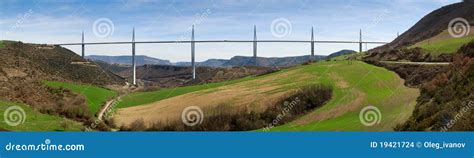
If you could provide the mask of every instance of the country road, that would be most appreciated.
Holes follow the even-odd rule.
[[[118,99],[119,101],[122,96],[117,96],[119,97],[116,97],[106,102],[106,103],[102,108],[98,114],[97,117],[99,121],[102,121],[103,116],[114,104],[114,102],[115,104]]]
[[[416,65],[447,65],[445,66],[452,64],[449,62],[411,62],[407,61],[409,62],[402,61],[404,62],[400,61],[380,61],[381,63],[392,64],[399,64]]]

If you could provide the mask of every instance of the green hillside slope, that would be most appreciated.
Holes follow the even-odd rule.
[[[412,112],[419,93],[417,89],[405,87],[402,80],[394,73],[383,68],[373,66],[356,60],[351,65],[344,61],[332,62],[323,62],[286,69],[280,72],[236,82],[229,82],[228,84],[200,89],[196,88],[175,96],[174,91],[179,90],[164,90],[153,93],[163,93],[160,95],[172,97],[155,97],[147,98],[147,104],[139,106],[126,106],[119,111],[116,117],[119,123],[126,124],[138,119],[152,122],[158,119],[174,119],[163,117],[166,116],[179,118],[181,108],[192,105],[204,107],[221,104],[233,106],[244,106],[258,108],[264,107],[270,102],[281,96],[298,88],[317,83],[335,86],[333,98],[329,103],[309,114],[302,117],[287,125],[271,129],[279,131],[339,131],[368,130],[391,130],[398,124],[406,120]],[[359,119],[359,112],[365,107],[370,105],[377,107],[381,112],[381,118],[380,123],[374,126],[364,126]],[[130,94],[126,102],[140,99],[139,94]],[[151,103],[154,99],[156,102]]]
[[[54,116],[40,113],[32,109],[28,106],[23,104],[8,102],[4,101],[0,101],[0,117],[2,120],[0,123],[0,129],[4,130],[15,131],[80,131],[82,127],[82,124],[74,121],[57,116]],[[14,107],[23,109],[24,113],[25,114],[17,113],[21,115],[17,115],[13,112],[16,110],[12,110],[9,112],[5,110],[9,109]],[[14,126],[7,124],[7,120],[10,120],[10,123],[17,123],[19,124]],[[11,116],[5,119],[5,115]],[[24,123],[21,123],[23,119]]]
[[[83,85],[67,83],[51,81],[47,81],[46,84],[49,86],[58,88],[59,87],[70,90],[74,92],[84,96],[86,99],[89,109],[92,114],[96,114],[104,104],[110,98],[118,95],[118,93],[113,91],[102,88],[89,85]]]

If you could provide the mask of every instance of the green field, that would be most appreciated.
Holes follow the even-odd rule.
[[[394,73],[382,68],[356,61],[352,65],[345,62],[338,62],[322,63],[304,68],[306,70],[317,74],[321,83],[330,84],[335,85],[334,95],[332,100],[322,107],[303,117],[291,123],[271,129],[274,131],[364,131],[391,130],[397,124],[402,122],[410,116],[415,104],[418,94],[418,90],[405,87],[401,79]],[[368,127],[360,123],[359,114],[362,108],[369,105],[377,107],[381,112],[381,123],[374,126]],[[337,86],[337,82],[346,81],[348,88],[341,88]],[[335,80],[330,74],[335,74],[341,78]],[[330,66],[326,69],[323,69],[324,66]]]
[[[402,80],[394,72],[358,61],[349,64],[345,61],[333,61],[329,62],[320,62],[309,65],[299,66],[283,70],[279,72],[263,76],[233,81],[223,86],[223,83],[179,88],[175,90],[169,89],[153,92],[134,94],[128,95],[127,104],[122,103],[122,108],[118,115],[118,120],[126,122],[132,119],[147,116],[150,122],[167,112],[163,110],[177,111],[190,104],[195,105],[203,105],[224,102],[229,105],[239,105],[242,101],[255,100],[249,105],[255,107],[263,106],[261,101],[267,98],[274,98],[275,94],[279,94],[292,91],[311,84],[321,83],[335,87],[333,97],[326,105],[288,124],[272,129],[276,131],[368,131],[391,130],[398,124],[404,121],[411,115],[419,93],[417,89],[405,87]],[[361,124],[359,118],[359,111],[369,105],[376,106],[381,112],[382,118],[380,124],[368,127]],[[147,111],[136,105],[148,104],[152,102],[156,103],[147,106]],[[159,101],[168,105],[164,105],[154,101]],[[139,100],[146,99],[146,101]]]
[[[34,110],[28,106],[23,104],[7,102],[5,101],[0,101],[0,117],[2,120],[0,124],[0,129],[4,130],[15,131],[81,131],[82,125],[81,123],[77,122],[57,116],[47,115],[48,114],[43,114]],[[4,114],[5,116],[6,110],[10,107],[19,107],[24,110],[24,115],[16,115],[24,119],[23,123],[16,126],[11,126],[6,123],[6,119],[4,119]],[[15,120],[10,119],[11,121],[15,123]],[[12,114],[14,113],[9,113]],[[21,120],[23,119],[18,119]]]
[[[248,77],[244,78],[231,81],[229,81],[199,85],[185,87],[171,88],[164,89],[157,91],[132,93],[125,96],[121,98],[121,100],[117,105],[118,108],[123,108],[140,105],[146,104],[158,101],[177,96],[193,92],[214,88],[220,87],[226,85],[237,83],[250,80],[255,79],[255,77]]]
[[[83,85],[67,83],[62,82],[50,81],[45,81],[46,85],[57,88],[61,87],[65,89],[67,89],[84,96],[86,98],[87,104],[89,109],[92,114],[96,114],[105,103],[107,100],[113,97],[118,95],[118,93],[117,92],[98,87],[89,85]]]
[[[18,41],[4,40],[0,40],[0,48],[4,48],[5,46],[9,44],[15,43]]]
[[[363,53],[358,53],[343,55],[335,57],[330,59],[332,61],[340,61],[347,60],[351,57],[356,58],[354,59],[360,60],[363,56],[367,54],[367,52],[361,52]]]
[[[0,39],[0,48],[6,47],[5,46],[5,45],[4,41],[1,41]]]
[[[458,38],[449,38],[441,40],[436,40],[432,42],[421,42],[410,47],[408,48],[421,48],[431,54],[437,55],[444,54],[449,54],[454,53],[462,46],[474,40],[474,36],[466,36],[468,37]]]

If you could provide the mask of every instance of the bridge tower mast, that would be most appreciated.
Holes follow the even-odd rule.
[[[314,45],[315,47],[314,36],[314,29],[312,26],[311,33],[311,60],[314,60],[315,58],[315,53],[314,55],[315,50]]]
[[[192,71],[193,75],[192,73],[192,78],[195,79],[196,79],[196,72],[195,57],[195,40],[194,25],[192,27],[191,45],[191,57]]]
[[[82,58],[85,59],[85,51],[84,36],[84,31],[82,31],[82,43],[81,44],[82,48],[81,46],[82,50]]]
[[[362,29],[360,29],[360,34],[359,38],[360,36],[359,41],[359,53],[362,53]]]
[[[132,59],[133,75],[133,85],[136,85],[136,65],[135,52],[136,54],[135,49],[135,28],[133,28],[132,37]]]
[[[256,25],[254,25],[254,32],[253,47],[253,56],[255,64],[255,66],[258,66],[257,55],[257,36]]]

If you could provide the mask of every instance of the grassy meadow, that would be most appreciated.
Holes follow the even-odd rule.
[[[302,87],[314,84],[321,83],[335,87],[333,97],[326,105],[288,124],[271,129],[277,131],[377,131],[392,130],[395,125],[404,121],[411,115],[419,93],[417,89],[405,87],[402,80],[394,72],[358,61],[354,61],[351,65],[346,61],[331,61],[329,62],[322,62],[285,69],[279,72],[263,76],[246,78],[225,83],[220,83],[160,90],[155,92],[137,93],[126,96],[116,117],[119,123],[129,123],[136,119],[143,119],[153,121],[157,119],[169,119],[175,117],[179,118],[181,110],[185,107],[192,105],[207,108],[222,104],[230,106],[245,106],[258,109],[263,108],[275,100]],[[359,118],[360,109],[370,105],[377,107],[381,112],[381,123],[374,126],[368,127],[361,124]],[[140,103],[141,98],[147,100]]]
[[[4,130],[13,131],[81,131],[82,127],[82,123],[74,121],[58,116],[54,116],[46,114],[43,114],[33,109],[26,105],[18,103],[14,103],[5,101],[0,101],[0,117],[2,120],[0,123],[0,129]],[[19,107],[23,110],[25,115],[21,114],[16,116],[20,116],[25,121],[16,126],[11,126],[6,123],[5,117],[6,111],[9,107]],[[9,119],[14,122],[15,120]]]
[[[102,88],[90,85],[83,85],[68,83],[52,81],[45,81],[46,85],[57,88],[61,87],[65,89],[67,89],[84,96],[86,99],[87,104],[89,109],[92,114],[96,114],[105,103],[107,100],[113,97],[118,95],[118,93],[117,92]]]

